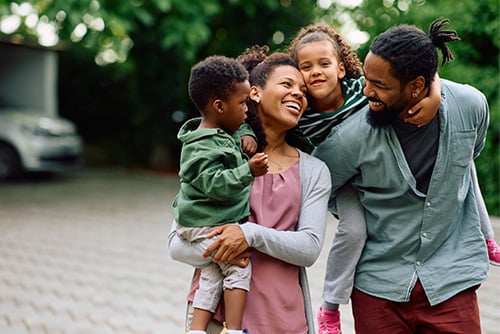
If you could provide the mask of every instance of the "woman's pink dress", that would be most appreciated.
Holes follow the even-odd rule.
[[[307,325],[302,290],[299,284],[299,267],[282,261],[252,249],[251,261],[252,265],[252,276],[243,319],[243,328],[248,329],[249,333],[279,333],[302,334],[307,333]],[[268,174],[256,178],[252,186],[250,198],[251,214],[249,221],[261,225],[283,231],[295,231],[300,211],[301,191],[299,176],[299,163],[298,161],[288,169],[278,174]],[[192,300],[197,283],[194,282],[188,300]],[[223,310],[219,310],[215,315],[216,319],[223,319]]]

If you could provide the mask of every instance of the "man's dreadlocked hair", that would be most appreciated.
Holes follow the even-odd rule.
[[[402,25],[391,28],[375,38],[370,47],[371,52],[389,62],[394,76],[400,80],[403,85],[419,76],[424,76],[427,88],[431,84],[437,71],[438,63],[437,47],[442,51],[442,65],[453,59],[452,53],[446,44],[448,42],[460,40],[456,32],[452,30],[443,30],[443,27],[449,23],[450,19],[434,20],[429,29],[429,35],[427,35],[421,30],[414,26],[406,25]]]

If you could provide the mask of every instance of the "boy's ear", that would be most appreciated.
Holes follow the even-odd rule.
[[[223,108],[223,104],[222,100],[218,99],[214,99],[216,100],[213,100],[212,105],[215,111],[220,114],[224,112]]]

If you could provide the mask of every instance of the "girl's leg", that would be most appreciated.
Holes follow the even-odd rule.
[[[354,283],[355,269],[364,246],[366,238],[366,229],[364,211],[359,201],[359,194],[350,184],[344,186],[340,191],[337,197],[337,209],[339,217],[339,221],[337,231],[331,247],[327,261],[325,278],[322,296],[323,303],[317,314],[318,325],[320,334],[327,333],[341,333],[340,314],[338,310],[339,304],[347,304],[351,295]]]
[[[480,221],[480,225],[481,231],[486,239],[488,254],[489,259],[491,264],[496,265],[500,265],[500,246],[496,242],[494,238],[494,233],[484,200],[481,191],[479,187],[477,176],[474,163],[472,163],[471,168],[471,174],[476,200],[476,204],[478,209]]]
[[[471,172],[472,182],[474,187],[474,191],[476,200],[476,204],[478,209],[479,214],[481,231],[485,237],[485,239],[489,239],[494,238],[494,233],[489,217],[487,210],[478,182],[477,175],[474,163],[472,163],[471,168]]]
[[[364,211],[359,201],[359,196],[357,191],[350,185],[345,185],[340,191],[337,197],[337,205],[339,217],[339,221],[336,234],[331,247],[327,261],[325,279],[322,297],[325,302],[332,304],[348,304],[354,283],[354,277],[356,266],[364,246],[366,238],[366,229]]]

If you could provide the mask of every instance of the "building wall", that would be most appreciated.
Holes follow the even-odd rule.
[[[36,111],[52,116],[57,115],[58,111],[57,100],[57,81],[58,57],[57,52],[52,50],[18,45],[7,43],[0,43],[0,107],[17,108]]]

